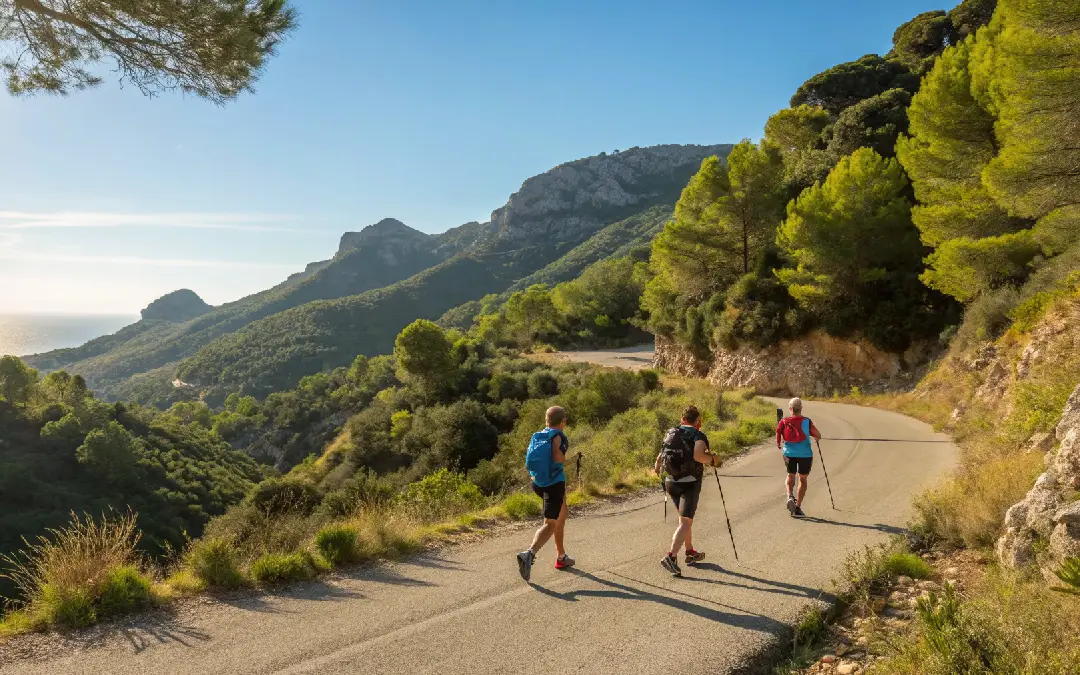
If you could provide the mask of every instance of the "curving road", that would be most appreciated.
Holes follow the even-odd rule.
[[[580,567],[571,573],[554,571],[551,545],[541,553],[530,586],[519,578],[513,554],[526,546],[532,532],[522,529],[403,562],[374,567],[272,596],[202,602],[176,612],[106,629],[98,644],[54,647],[44,659],[19,658],[0,665],[0,675],[121,674],[343,674],[608,673],[653,675],[674,668],[681,674],[751,672],[790,635],[790,628],[807,604],[829,600],[824,592],[848,551],[886,538],[907,522],[912,495],[942,474],[954,462],[955,446],[921,422],[890,412],[838,404],[810,402],[806,410],[826,437],[886,439],[829,441],[822,443],[838,510],[831,510],[820,466],[814,468],[803,521],[790,518],[783,505],[783,467],[774,446],[760,447],[721,468],[721,478],[741,563],[733,557],[715,478],[708,474],[695,527],[696,545],[707,553],[707,561],[674,580],[658,564],[673,531],[673,514],[665,520],[660,490],[596,511],[571,515],[566,544]]]

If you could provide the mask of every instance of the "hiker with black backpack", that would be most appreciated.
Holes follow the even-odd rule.
[[[532,489],[543,501],[544,524],[536,531],[530,548],[517,554],[519,573],[526,582],[530,580],[532,566],[538,551],[554,535],[557,557],[554,568],[562,570],[573,567],[575,563],[564,551],[564,532],[568,511],[565,501],[566,495],[566,477],[563,466],[570,442],[564,432],[566,424],[566,413],[562,407],[555,406],[546,410],[546,428],[532,435],[526,454],[526,467],[532,480]]]
[[[704,560],[704,554],[694,548],[692,538],[692,527],[703,483],[704,465],[719,467],[723,460],[710,452],[708,437],[701,430],[701,415],[696,407],[690,406],[684,411],[680,426],[670,429],[665,436],[660,452],[656,459],[654,470],[659,475],[667,474],[663,482],[664,489],[671,498],[679,514],[679,524],[673,536],[670,551],[661,561],[661,566],[675,576],[682,576],[677,557],[680,551],[685,545],[685,562],[689,565]]]

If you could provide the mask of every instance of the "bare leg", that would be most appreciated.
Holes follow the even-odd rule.
[[[799,474],[799,483],[797,500],[796,501],[797,505],[801,506],[807,489],[808,481],[808,475],[804,474]]]
[[[696,550],[693,545],[692,540],[692,519],[686,519],[686,524],[685,533],[684,544],[686,551],[692,551]]]
[[[673,555],[677,556],[684,543],[690,536],[692,525],[692,518],[680,517],[680,523],[673,536],[671,552]]]
[[[555,521],[554,538],[558,558],[565,556],[564,539],[564,532],[566,523],[568,516],[568,510],[564,501],[560,511],[559,518]]]
[[[530,548],[534,553],[538,552],[546,543],[556,531],[557,521],[553,519],[545,519],[544,524],[536,532],[534,536],[533,542]]]
[[[786,483],[787,495],[789,498],[794,496],[793,493],[796,479],[795,478],[796,474],[790,472],[787,476]]]

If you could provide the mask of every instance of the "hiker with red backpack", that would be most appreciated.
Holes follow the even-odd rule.
[[[714,467],[720,466],[723,460],[710,452],[708,437],[701,430],[701,415],[696,407],[690,406],[684,411],[680,426],[668,430],[653,469],[658,475],[667,474],[664,480],[664,489],[671,498],[679,514],[679,524],[673,536],[670,551],[661,561],[661,566],[674,576],[682,576],[677,559],[680,550],[685,546],[685,562],[689,565],[704,560],[704,554],[694,549],[692,538],[692,527],[701,491],[705,464]]]
[[[821,435],[810,419],[802,415],[803,401],[796,396],[789,401],[789,416],[778,420],[776,432],[777,448],[781,449],[787,472],[786,486],[787,496],[786,508],[794,518],[806,516],[801,507],[806,493],[809,475],[813,461],[811,438],[820,441]],[[799,481],[797,496],[794,492],[797,472]]]
[[[564,531],[568,513],[566,502],[566,477],[563,466],[570,442],[564,432],[566,424],[566,411],[561,407],[555,406],[546,410],[546,428],[532,435],[526,454],[526,467],[532,480],[532,489],[543,501],[544,524],[536,531],[530,548],[517,554],[519,572],[523,579],[528,582],[536,555],[549,539],[554,536],[557,555],[555,569],[567,569],[574,566],[574,561],[566,554],[564,546]]]

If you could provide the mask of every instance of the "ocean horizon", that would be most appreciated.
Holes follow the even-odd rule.
[[[114,333],[120,329],[139,320],[139,314],[77,314],[0,312],[0,355],[26,356],[56,349],[77,347],[95,338]]]

